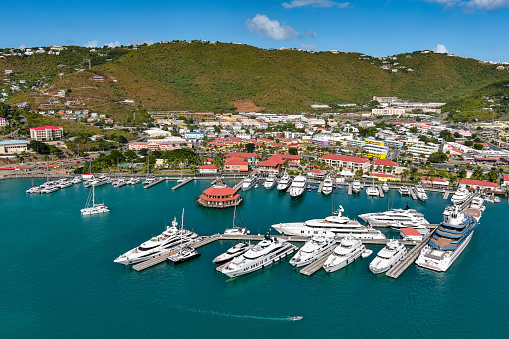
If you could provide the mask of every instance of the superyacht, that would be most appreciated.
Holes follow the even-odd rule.
[[[267,191],[273,188],[277,183],[277,179],[275,174],[273,173],[271,173],[267,178],[264,183],[263,185]]]
[[[355,193],[359,193],[361,191],[362,187],[362,186],[359,180],[354,180],[352,184],[352,192]]]
[[[423,214],[418,212],[414,209],[411,209],[407,207],[407,208],[392,209],[388,211],[384,212],[370,213],[360,214],[359,218],[372,225],[381,225],[387,227],[396,227],[400,224],[400,227],[405,227],[420,228],[424,227],[430,223],[425,219]]]
[[[323,183],[322,190],[321,192],[326,196],[327,196],[333,192],[334,183],[330,176],[331,175],[327,175]]]
[[[335,214],[324,219],[312,219],[304,222],[282,223],[272,225],[273,228],[282,235],[299,236],[305,236],[309,237],[315,235],[320,235],[327,236],[331,232],[337,237],[343,237],[350,234],[355,238],[362,239],[385,239],[384,235],[381,231],[373,229],[369,226],[364,226],[357,221],[341,215],[344,211],[342,205]]]
[[[256,176],[251,176],[251,175],[244,179],[242,186],[242,190],[245,191],[246,191],[254,187],[258,182],[258,177]]]
[[[422,185],[418,184],[419,185],[415,185],[414,190],[415,194],[418,199],[422,201],[426,201],[428,198],[428,197]]]
[[[221,272],[231,278],[250,273],[263,268],[291,254],[297,250],[297,247],[289,242],[280,240],[276,238],[271,238],[269,233],[263,240],[245,253],[233,259],[224,266]]]
[[[278,186],[277,187],[278,191],[283,192],[284,192],[289,188],[293,181],[292,177],[285,171],[279,182]]]
[[[400,194],[401,195],[410,195],[409,188],[406,186],[404,185],[399,187],[398,191]]]
[[[460,205],[468,199],[472,193],[469,191],[464,187],[460,187],[454,194],[451,198],[451,202],[455,205]]]
[[[391,239],[384,248],[381,249],[371,263],[370,262],[369,268],[372,273],[377,274],[382,273],[387,271],[395,264],[406,254],[407,250],[405,246],[396,239]]]
[[[366,247],[362,243],[362,241],[353,237],[349,235],[342,239],[339,245],[335,248],[333,253],[328,257],[323,265],[324,270],[329,273],[336,271],[344,267],[353,262],[357,259],[366,251]]]
[[[292,200],[296,200],[300,198],[303,194],[305,191],[307,178],[301,175],[298,175],[293,181],[293,182],[290,187],[290,192],[291,198]]]
[[[299,267],[307,265],[314,261],[323,255],[331,251],[336,245],[336,241],[335,241],[332,233],[328,236],[314,236],[301,247],[295,255],[290,261],[290,264],[295,267]]]
[[[230,248],[224,253],[216,257],[212,262],[218,265],[221,265],[233,259],[234,258],[243,254],[253,247],[254,246],[245,242],[241,242]]]

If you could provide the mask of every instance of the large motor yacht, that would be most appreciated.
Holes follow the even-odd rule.
[[[371,263],[370,262],[369,269],[375,274],[386,272],[388,270],[404,256],[407,251],[406,247],[396,239],[391,239],[384,248],[381,249]]]
[[[362,187],[362,186],[359,180],[354,180],[352,184],[352,192],[355,193],[359,193],[361,191]]]
[[[401,195],[410,195],[409,188],[406,186],[404,185],[399,187],[398,191],[400,194]]]
[[[267,178],[264,183],[263,185],[267,191],[268,190],[269,190],[275,186],[276,183],[277,185],[277,179],[275,174],[273,173],[271,173]]]
[[[307,178],[301,175],[298,175],[293,181],[293,182],[290,187],[290,192],[291,198],[292,200],[296,200],[300,198],[303,194],[305,191]]]
[[[251,249],[227,263],[222,269],[222,273],[232,278],[235,277],[250,273],[263,268],[277,261],[278,261],[297,250],[296,246],[288,242],[279,240],[276,238],[271,238],[269,233],[265,238]]]
[[[293,178],[285,171],[279,182],[278,186],[277,187],[278,191],[283,192],[284,192],[289,188],[293,181]]]
[[[328,252],[330,252],[336,245],[336,241],[335,241],[332,233],[328,236],[314,236],[301,247],[295,255],[290,261],[290,264],[295,267],[299,267],[304,266],[309,264]]]
[[[459,205],[466,201],[470,196],[472,194],[464,187],[460,187],[454,194],[451,198],[451,202],[455,205]]]
[[[327,175],[323,183],[322,189],[321,193],[327,196],[328,195],[332,193],[333,191],[334,184],[332,178],[331,179],[330,175]]]
[[[383,192],[388,192],[390,187],[389,186],[387,183],[388,182],[384,182],[381,187]]]
[[[114,262],[126,265],[134,264],[159,256],[174,247],[191,243],[199,239],[197,234],[188,230],[179,230],[177,227],[178,224],[174,218],[171,227],[167,226],[165,231],[159,235],[151,238],[147,241],[116,258]]]
[[[429,198],[428,197],[422,185],[418,184],[419,185],[415,185],[414,189],[413,187],[416,196],[419,200],[424,201],[425,201]]]
[[[460,212],[457,206],[454,211],[447,217],[446,221],[442,221],[426,246],[421,251],[415,263],[422,267],[438,271],[446,271],[458,257],[466,247],[470,241],[477,225],[481,212],[475,208]]]
[[[425,219],[423,214],[418,212],[414,209],[412,209],[408,208],[402,209],[392,209],[388,211],[384,212],[370,213],[360,214],[359,218],[372,225],[379,225],[396,228],[403,227],[421,228],[430,223]]]
[[[245,191],[246,191],[254,187],[258,182],[258,177],[254,175],[252,177],[251,175],[244,179],[242,186],[242,190]]]
[[[326,272],[330,273],[338,270],[344,267],[353,262],[358,258],[366,251],[366,247],[362,243],[362,241],[353,237],[349,235],[342,239],[339,245],[335,248],[333,253],[327,258],[323,266]]]
[[[357,221],[341,215],[344,210],[342,206],[341,206],[335,214],[324,219],[312,219],[304,222],[286,223],[275,224],[271,226],[278,232],[283,235],[302,236],[307,236],[320,235],[327,236],[331,231],[335,237],[343,237],[350,234],[355,238],[362,239],[386,239],[382,232],[361,224]]]
[[[218,265],[221,265],[233,259],[234,258],[243,254],[253,247],[253,245],[251,245],[245,242],[241,242],[230,248],[224,253],[216,257],[212,262]]]

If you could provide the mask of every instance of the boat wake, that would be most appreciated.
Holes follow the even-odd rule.
[[[244,315],[224,313],[211,310],[207,310],[191,308],[187,308],[180,306],[175,305],[174,307],[180,310],[189,312],[214,315],[221,317],[225,317],[241,319],[255,319],[269,321],[296,321],[304,319],[302,316],[295,316],[273,317],[267,317],[251,315]]]

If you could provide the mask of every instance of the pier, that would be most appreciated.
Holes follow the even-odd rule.
[[[321,182],[319,186],[317,193],[318,192],[319,195],[321,193],[324,185],[324,182]]]
[[[233,188],[237,191],[242,187],[244,180],[243,178],[239,183],[236,184]]]
[[[459,210],[462,211],[468,208],[470,205],[473,199],[479,195],[478,193],[475,193],[471,195],[459,206]]]
[[[417,196],[416,195],[413,187],[409,187],[409,193],[411,196],[413,200],[417,200]]]
[[[348,195],[352,195],[352,184],[350,184],[352,183],[348,184]]]
[[[382,185],[377,185],[378,190],[379,192],[379,196],[382,198],[384,198],[384,192],[381,186]]]
[[[310,276],[316,272],[321,268],[323,267],[323,265],[327,259],[334,251],[333,249],[332,251],[328,252],[322,256],[306,266],[300,270],[300,273],[307,276]]]
[[[452,191],[445,191],[444,194],[443,198],[444,200],[448,199],[449,195],[451,192]]]
[[[382,228],[391,228],[391,226],[387,224],[379,223],[368,223],[371,227]],[[437,224],[424,224],[426,225],[422,225],[422,227],[430,229],[434,229],[439,225]]]
[[[166,180],[163,178],[159,178],[161,179],[158,179],[154,182],[150,184],[142,186],[144,187],[144,189],[152,188],[150,187],[152,187]]]
[[[194,178],[188,178],[186,179],[182,182],[173,187],[172,186],[172,190],[176,190],[181,187],[192,181],[194,181]]]

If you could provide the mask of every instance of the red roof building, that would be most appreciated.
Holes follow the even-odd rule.
[[[210,174],[216,174],[217,172],[217,167],[214,165],[203,165],[205,166],[201,166],[199,170],[199,173]]]
[[[338,170],[347,169],[354,171],[361,170],[365,171],[369,170],[370,164],[368,158],[363,158],[352,156],[341,155],[333,154],[329,154],[323,156],[319,158],[319,160],[325,162],[326,165],[333,167]]]
[[[372,172],[375,173],[379,173],[394,174],[398,171],[397,170],[399,164],[396,162],[385,159],[380,159],[370,162],[373,167]]]
[[[206,189],[200,196],[197,200],[197,203],[202,206],[208,208],[228,208],[240,205],[243,201],[243,198],[239,195],[235,189],[229,187],[220,180],[219,180],[211,187]]]
[[[461,184],[474,189],[478,188],[486,188],[492,190],[496,189],[498,187],[497,183],[495,183],[487,181],[477,180],[467,179],[465,179],[460,181],[460,185]]]
[[[47,141],[58,140],[62,139],[63,135],[63,127],[61,126],[57,127],[51,126],[42,126],[34,128],[30,128],[30,138],[37,141]]]
[[[248,172],[249,170],[249,165],[244,158],[232,156],[232,157],[227,158],[224,164],[224,168],[226,172]]]

